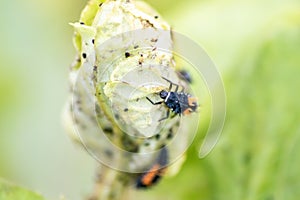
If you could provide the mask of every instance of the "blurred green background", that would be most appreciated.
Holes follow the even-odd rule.
[[[148,0],[178,32],[182,33],[194,40],[204,48],[217,65],[223,77],[227,95],[227,117],[223,133],[217,146],[209,156],[202,160],[197,157],[199,144],[196,140],[188,152],[188,158],[181,171],[175,178],[165,178],[159,186],[145,192],[138,192],[133,195],[134,199],[168,199],[172,200],[193,199],[269,200],[296,199],[300,196],[300,144],[300,112],[299,93],[297,89],[300,85],[300,2],[291,0],[211,0],[189,0],[176,2],[169,0]],[[63,130],[61,119],[61,112],[68,94],[68,67],[73,60],[75,50],[71,42],[73,30],[67,23],[77,21],[86,1],[72,0],[61,1],[15,0],[0,0],[0,18],[1,24],[0,39],[1,43],[0,58],[0,176],[17,184],[41,193],[49,199],[56,199],[63,194],[67,199],[78,200],[86,196],[92,189],[95,162],[89,155],[73,144]]]

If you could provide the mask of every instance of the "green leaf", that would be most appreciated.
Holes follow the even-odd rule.
[[[44,198],[40,195],[36,193],[23,188],[15,185],[4,180],[0,178],[0,199],[3,200],[44,200]]]

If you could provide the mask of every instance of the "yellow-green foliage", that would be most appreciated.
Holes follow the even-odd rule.
[[[38,194],[30,191],[29,191],[18,186],[16,186],[1,179],[0,180],[0,199],[3,200],[43,200],[45,199]]]

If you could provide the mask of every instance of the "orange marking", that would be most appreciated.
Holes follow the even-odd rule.
[[[187,115],[191,113],[191,112],[190,108],[188,108],[182,112],[184,113],[182,114]]]
[[[151,185],[156,175],[160,175],[160,170],[159,170],[161,166],[157,164],[153,166],[144,176],[141,181],[142,181],[143,184],[147,186]]]
[[[197,100],[199,100],[195,97],[188,97],[188,102],[189,106],[196,106],[197,104]]]

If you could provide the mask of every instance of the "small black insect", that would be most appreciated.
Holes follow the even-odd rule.
[[[185,70],[182,70],[178,71],[180,78],[188,82],[188,83],[192,83],[192,78],[190,74],[190,73]]]
[[[146,97],[153,105],[158,105],[163,103],[170,109],[168,109],[166,117],[161,118],[159,121],[165,120],[165,119],[169,118],[170,112],[170,110],[174,112],[176,116],[178,113],[179,117],[182,114],[187,115],[193,112],[195,112],[198,106],[196,97],[194,97],[187,93],[184,93],[184,87],[181,92],[178,92],[179,85],[178,85],[163,77],[162,78],[170,83],[169,89],[168,91],[164,90],[162,90],[159,94],[163,101],[158,102],[154,103],[150,98]],[[176,87],[174,91],[171,91],[171,90],[174,84]]]

